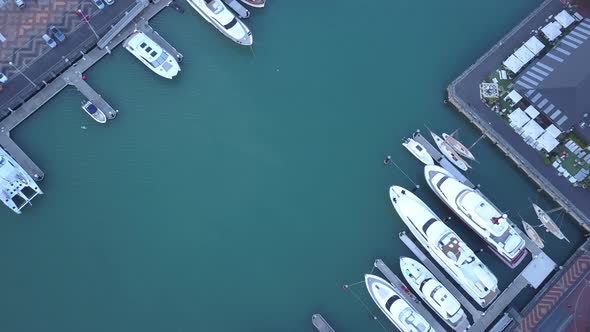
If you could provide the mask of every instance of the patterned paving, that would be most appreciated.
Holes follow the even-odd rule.
[[[520,331],[525,332],[531,332],[536,330],[538,326],[548,315],[551,312],[557,308],[559,301],[564,300],[564,293],[566,297],[572,293],[576,293],[576,289],[571,289],[572,287],[577,288],[581,279],[585,279],[590,271],[590,254],[586,253],[578,258],[573,264],[569,266],[567,270],[562,276],[557,283],[552,286],[539,300],[523,318],[520,323]]]
[[[81,25],[80,19],[74,12],[79,8],[88,13],[98,10],[90,1],[44,0],[26,1],[26,7],[21,9],[16,6],[13,1],[0,8],[0,32],[6,40],[0,43],[0,71],[10,74],[15,70],[7,63],[12,62],[18,66],[29,65],[50,49],[42,39],[41,36],[46,33],[49,26],[54,25],[67,35]]]

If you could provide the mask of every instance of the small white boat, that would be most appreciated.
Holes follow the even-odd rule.
[[[521,220],[522,223],[526,234],[540,249],[544,248],[544,244],[542,239],[533,227],[525,221]]]
[[[365,274],[365,281],[367,288],[372,298],[383,313],[401,332],[431,332],[435,331],[424,317],[419,314],[414,308],[403,299],[399,295],[390,283],[379,277],[371,274]]]
[[[227,37],[239,44],[244,45],[252,45],[253,41],[253,37],[251,32],[245,24],[239,19],[228,9],[224,5],[221,0],[187,0],[190,5],[207,21],[211,24]]]
[[[433,165],[434,161],[430,155],[422,145],[411,138],[406,138],[402,143],[403,146],[419,160],[426,165]]]
[[[92,103],[89,101],[82,101],[82,109],[96,121],[100,123],[106,123],[107,119],[104,113],[97,107]]]
[[[442,138],[431,131],[431,134],[436,144],[443,155],[452,163],[457,167],[463,171],[467,171],[470,167],[454,150],[449,144],[445,142]]]
[[[266,0],[240,0],[244,3],[252,7],[259,8],[263,8],[265,5]]]
[[[571,242],[565,236],[549,215],[537,205],[533,203],[532,204],[535,212],[540,221],[541,221],[546,228],[547,231],[550,232],[554,235],[559,239],[561,240],[565,239],[566,241]]]
[[[466,147],[459,141],[451,135],[445,134],[447,133],[442,133],[442,135],[446,143],[450,145],[455,151],[456,152],[463,157],[473,160],[475,160],[475,159],[474,155],[470,152],[468,148]]]
[[[124,42],[123,46],[146,66],[155,73],[165,78],[170,79],[177,75],[180,70],[180,67],[176,59],[168,53],[154,41],[141,31],[136,31]]]
[[[414,290],[430,307],[438,316],[454,330],[459,330],[464,331],[470,326],[466,315],[457,299],[449,292],[447,288],[438,281],[431,272],[427,270],[424,266],[415,260],[407,257],[400,257],[400,268],[405,278]]]

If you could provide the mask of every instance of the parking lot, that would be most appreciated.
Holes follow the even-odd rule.
[[[46,81],[50,80],[70,65],[72,61],[81,55],[80,51],[86,51],[95,46],[98,37],[91,31],[90,24],[100,37],[135,4],[135,0],[117,0],[111,5],[105,5],[104,9],[100,9],[90,0],[75,1],[57,0],[25,0],[25,8],[18,8],[14,1],[0,1],[0,53],[0,71],[8,77],[8,81],[4,83],[0,95],[0,119],[9,113],[8,107],[15,108],[34,93]],[[65,35],[65,40],[61,43],[48,30],[49,26],[54,26]],[[56,48],[51,48],[42,38],[44,34],[49,34],[57,43]],[[76,12],[79,9],[90,18],[89,22],[84,22]]]

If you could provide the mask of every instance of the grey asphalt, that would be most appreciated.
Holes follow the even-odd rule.
[[[525,143],[522,138],[509,126],[504,122],[480,100],[479,89],[479,84],[494,71],[499,68],[502,62],[528,39],[531,35],[531,31],[545,24],[545,19],[550,15],[555,14],[564,8],[562,3],[557,0],[553,0],[533,18],[525,24],[522,28],[509,38],[478,66],[461,80],[456,86],[457,97],[463,100],[476,111],[478,115],[492,127],[495,131],[506,139],[518,153],[526,159],[568,199],[573,204],[581,210],[585,217],[587,223],[590,223],[590,191],[575,187],[562,177],[560,177],[555,169],[545,163],[541,155],[534,149]]]
[[[41,87],[43,80],[48,81],[52,79],[71,64],[76,58],[81,56],[80,51],[88,51],[95,45],[97,41],[96,37],[91,30],[88,24],[83,24],[77,29],[66,35],[66,40],[53,49],[23,70],[26,76]],[[9,114],[8,107],[13,109],[20,105],[25,99],[30,97],[36,90],[34,86],[22,75],[11,77],[9,81],[4,84],[4,90],[0,95],[0,120]],[[125,11],[130,9],[136,1],[134,0],[116,0],[114,4],[110,6],[106,6],[102,11],[94,7],[91,16],[90,23],[100,36],[101,36],[109,30],[111,25],[117,21],[124,15]]]

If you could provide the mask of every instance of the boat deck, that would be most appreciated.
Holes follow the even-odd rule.
[[[423,317],[427,320],[436,331],[446,331],[434,317],[430,313],[422,304],[420,301],[409,296],[404,290],[404,288],[409,290],[409,288],[403,284],[403,283],[389,268],[381,259],[375,259],[374,266],[383,274],[400,296],[402,298],[411,306]]]
[[[313,315],[312,316],[312,323],[316,329],[320,332],[335,332],[335,331],[324,318],[321,314],[317,313]]]
[[[409,237],[405,232],[401,232],[399,236],[402,241],[426,267],[449,291],[461,304],[469,313],[475,322],[483,313],[475,307],[455,286],[437,266],[433,263]]]
[[[163,49],[168,53],[176,58],[178,62],[182,62],[183,55],[179,52],[165,39],[161,36],[150,26],[148,22],[145,18],[141,17],[136,23],[135,27],[137,30],[142,32],[159,45]]]

